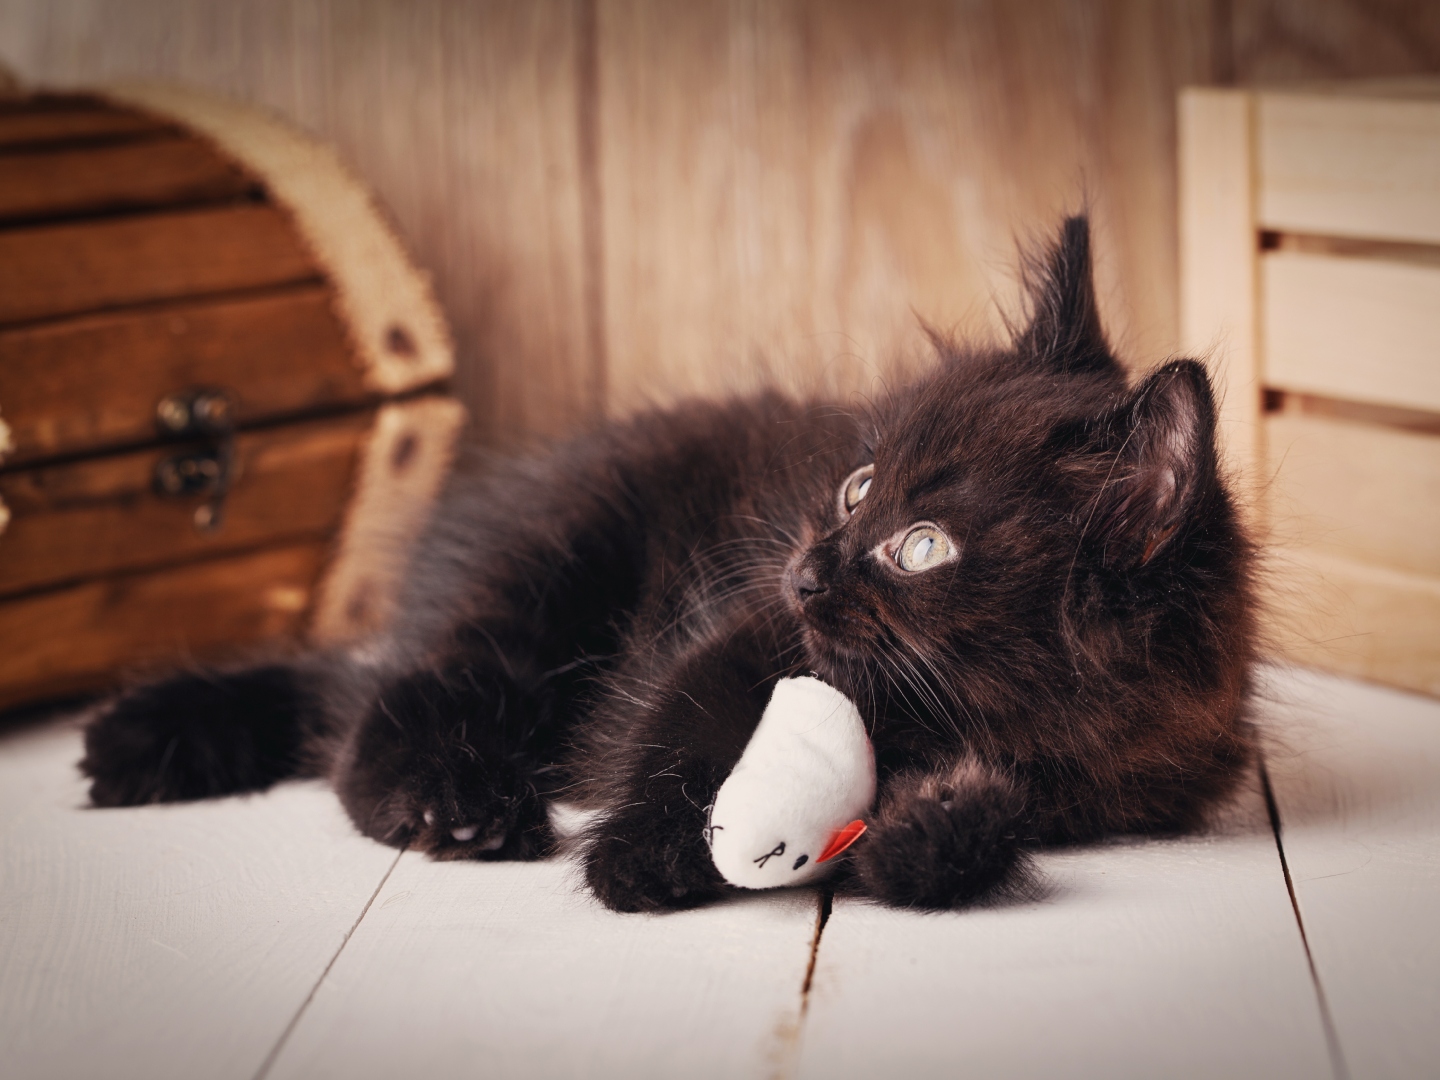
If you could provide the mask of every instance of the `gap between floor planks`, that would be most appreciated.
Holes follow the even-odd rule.
[[[320,987],[328,976],[335,963],[375,901],[404,853],[403,848],[397,853],[355,920],[305,998],[265,1058],[255,1076],[255,1080],[261,1080],[268,1075],[283,1047],[309,1007]]]
[[[833,895],[830,889],[822,888],[814,893],[815,919],[803,979],[798,989],[797,1018],[793,1025],[781,1023],[777,1028],[773,1077],[789,1077],[796,1073],[814,976],[826,925],[832,913]],[[1266,811],[1297,932],[1304,950],[1334,1074],[1338,1080],[1344,1080],[1348,1075],[1325,997],[1322,981],[1310,952],[1299,907],[1285,860],[1281,818],[1263,761],[1259,768],[1259,780],[1263,793]],[[390,864],[347,933],[255,1075],[255,1080],[266,1080],[291,1037],[304,1018],[307,1011],[392,875],[402,856],[401,851]]]
[[[812,987],[826,926],[832,913],[833,897],[829,889],[821,889],[814,896],[814,923],[793,1022],[778,1022],[772,1052],[772,1077],[794,1076],[799,1069],[805,1024],[809,1010]],[[1325,1037],[1332,1071],[1342,1080],[1346,1074],[1333,1024],[1326,1008],[1323,987],[1306,942],[1299,909],[1285,864],[1280,817],[1262,762],[1257,779],[1263,798],[1266,820],[1278,862],[1275,868],[1284,884],[1289,905],[1288,916],[1295,921],[1292,929],[1305,953],[1309,976]],[[398,856],[365,904],[361,913],[266,1059],[255,1080],[267,1078],[325,982],[371,910],[399,861]]]
[[[816,916],[804,977],[799,989],[798,1022],[791,1031],[782,1031],[777,1052],[782,1061],[788,1062],[794,1055],[803,1026],[816,963],[825,926],[831,913],[833,901],[833,891],[827,884],[816,889]],[[302,1003],[268,1054],[255,1076],[255,1080],[266,1080],[280,1054],[354,934],[370,910],[404,853],[403,848],[395,857],[349,930]],[[775,1075],[783,1075],[789,1071],[782,1068]]]
[[[1280,867],[1316,997],[1316,1002],[1325,1035],[1327,1050],[1335,1080],[1349,1080],[1350,1075],[1319,971],[1306,932],[1302,913],[1285,853],[1282,817],[1276,800],[1267,765],[1262,750],[1258,764],[1259,774],[1268,818],[1275,841]]]
[[[297,1033],[304,1035],[311,1024],[311,1014],[316,1004],[326,1005],[327,983],[333,981],[338,970],[343,975],[348,954],[355,949],[356,939],[364,936],[368,924],[374,922],[378,916],[377,903],[386,908],[403,904],[408,893],[390,888],[390,895],[384,897],[388,885],[393,887],[395,874],[402,870],[428,878],[433,882],[454,881],[467,876],[472,892],[464,895],[461,900],[467,903],[474,899],[473,888],[485,877],[496,880],[513,876],[512,886],[527,873],[545,878],[549,885],[540,891],[571,896],[572,900],[561,901],[564,912],[557,911],[561,918],[549,920],[558,925],[549,929],[552,936],[559,936],[561,930],[573,934],[574,911],[590,903],[577,892],[578,884],[569,872],[558,866],[539,871],[526,867],[503,868],[500,864],[475,865],[467,871],[453,864],[429,864],[415,856],[399,857],[382,850],[373,853],[383,856],[383,869],[378,878],[378,884],[358,894],[367,898],[358,913],[337,928],[348,927],[338,945],[326,957],[316,956],[324,968],[320,977],[307,980],[308,990],[302,987],[288,1018],[275,1017],[283,1021],[270,1030],[280,1030],[283,1023],[283,1034],[275,1040],[255,1076],[287,1072],[286,1060]],[[793,1018],[787,1021],[783,1015],[775,1025],[770,1055],[772,1075],[785,1076],[814,1072],[807,1068],[806,1058],[815,1048],[804,1046],[807,1027],[812,1025],[818,991],[823,1014],[827,1005],[826,994],[834,991],[833,983],[827,984],[826,965],[832,951],[826,926],[833,927],[833,920],[828,924],[824,896],[811,893],[807,896],[773,897],[749,897],[736,904],[722,906],[728,913],[722,915],[719,921],[747,918],[746,914],[762,911],[782,914],[788,928],[783,936],[789,936],[793,945],[786,968],[794,979],[788,991],[771,999],[777,1006],[787,997],[792,1004],[779,1010]],[[1289,856],[1286,826],[1290,824],[1290,816],[1286,808],[1293,805],[1301,816],[1301,828],[1314,827],[1314,821],[1305,818],[1307,812],[1312,820],[1315,814],[1302,802],[1296,803],[1297,794],[1294,761],[1282,759],[1274,787],[1269,790],[1266,808],[1267,841],[1272,844],[1271,867],[1279,870],[1277,888],[1283,888],[1287,918],[1290,923],[1290,932],[1303,947],[1303,962],[1307,969],[1306,980],[1310,989],[1310,1008],[1321,1015],[1330,1054],[1330,1070],[1342,1078],[1345,1074],[1345,1064],[1339,1051],[1340,1041],[1354,1039],[1355,1023],[1347,1030],[1343,1015],[1337,1031],[1335,1018],[1329,1016],[1326,1004],[1328,985],[1325,977],[1333,971],[1327,968],[1324,955],[1313,952],[1311,946],[1313,936],[1301,914],[1306,905],[1306,889],[1314,890],[1316,882],[1328,886],[1335,883],[1326,882],[1312,872],[1308,878],[1303,872],[1292,881],[1292,861]],[[1390,702],[1391,692],[1345,684],[1340,680],[1328,680],[1320,677],[1300,676],[1318,683],[1311,693],[1325,695],[1327,701],[1332,697],[1341,702],[1341,710],[1356,717],[1365,712],[1364,736],[1368,735],[1376,722],[1373,713],[1399,707]],[[682,941],[681,947],[693,947],[694,941],[702,941],[706,938],[680,928],[682,923],[692,927],[699,925],[713,927],[717,922],[697,923],[693,916],[687,923],[686,916],[672,916],[657,920],[622,920],[604,913],[594,912],[593,916],[606,925],[629,925],[628,936],[642,942],[642,951],[650,948],[651,939],[658,936]],[[910,930],[919,930],[923,924],[928,942],[926,949],[933,954],[944,952],[944,942],[933,938],[936,932],[941,939],[951,935],[946,930],[962,929],[982,923],[990,914],[982,912],[962,919],[923,921],[918,917],[910,916]],[[1143,864],[1145,874],[1162,877],[1166,875],[1165,860],[1184,848],[1186,841],[1176,843],[1164,842],[1152,845],[1137,845],[1134,851],[1136,866]],[[216,804],[174,809],[170,825],[188,832],[198,827],[201,831],[208,828],[199,818],[218,813],[221,808]],[[1081,876],[1105,875],[1106,860],[1114,860],[1108,849],[1102,848],[1089,855]],[[875,910],[868,911],[843,902],[840,906],[840,924],[843,930],[846,924],[857,920],[875,922]],[[1038,909],[1014,913],[1036,925],[1043,923],[1045,918],[1044,908],[1049,908],[1052,914],[1068,904],[1068,898],[1058,905],[1043,905]],[[305,804],[329,798],[326,792],[301,790],[280,794],[282,800],[303,800]],[[324,1032],[318,1032],[319,1038],[309,1038],[310,1063],[314,1062],[314,1053],[332,1051],[337,1044],[324,1038]],[[1404,721],[1412,725],[1433,719],[1434,702],[1414,705],[1417,716]],[[92,826],[104,826],[102,831],[107,835],[111,834],[110,823],[119,824],[119,817],[113,818],[108,814],[97,814],[93,819],[88,815],[82,819]],[[1067,868],[1073,870],[1075,861],[1071,856],[1063,856],[1053,864],[1047,863],[1047,873],[1052,864],[1062,876]],[[1425,1054],[1423,1038],[1417,1043],[1412,1033],[1409,1054]],[[807,922],[803,952],[800,946],[798,915]],[[1340,780],[1363,786],[1367,781],[1367,777],[1349,778],[1341,769]],[[23,793],[13,787],[10,794],[17,799],[8,800],[18,809],[25,800],[16,801]],[[543,924],[547,921],[543,912],[535,912],[527,921]],[[1364,889],[1368,883],[1356,874],[1352,889]],[[246,822],[260,815],[257,808],[247,808]],[[951,952],[961,963],[968,959],[963,949]],[[1013,936],[1009,948],[1013,959],[1015,947],[1021,939]],[[1427,782],[1423,776],[1412,785],[1421,791]],[[1341,926],[1338,931],[1332,926],[1332,940],[1337,932],[1350,933],[1350,927]],[[1401,726],[1395,730],[1414,742],[1407,733],[1412,729]],[[578,1034],[570,1030],[555,1033],[561,1038]],[[1347,984],[1355,982],[1353,969],[1346,973]],[[1087,928],[1082,921],[1081,927],[1091,932],[1097,927],[1093,921]],[[581,934],[572,936],[571,943],[585,939]],[[1360,1037],[1376,1040],[1361,1028]],[[248,824],[240,821],[242,815],[236,815],[233,820],[250,828]],[[743,944],[747,950],[751,948],[752,942],[747,938]],[[753,1034],[757,1027],[752,1023],[746,1030]],[[871,930],[884,931],[884,926],[877,924]],[[1397,985],[1391,989],[1403,992],[1407,988]],[[577,1039],[575,1043],[584,1049],[584,1039]],[[1401,736],[1392,734],[1389,741],[1396,742]],[[1306,702],[1302,708],[1312,709],[1313,703]],[[1406,746],[1410,743],[1400,739],[1397,745]],[[1316,848],[1317,841],[1309,840],[1312,849]],[[455,989],[460,992],[464,987],[457,982]],[[724,1003],[726,999],[722,993],[717,1002]],[[1312,851],[1310,857],[1312,861],[1318,856]],[[933,1037],[941,1036],[939,1031],[931,1033]],[[482,909],[486,906],[483,902],[475,906]],[[1273,761],[1269,772],[1276,771]],[[300,1059],[295,1064],[304,1065],[304,1060]],[[601,998],[588,999],[592,1004]],[[505,944],[502,939],[500,947],[503,952]],[[1367,1075],[1374,1070],[1362,1069]],[[23,871],[29,868],[17,863]],[[1342,815],[1331,820],[1344,820]],[[1027,925],[1025,937],[1031,933]],[[22,782],[28,782],[27,778],[21,777]],[[347,845],[352,838],[346,836]],[[1201,840],[1194,843],[1204,846]],[[21,824],[12,820],[11,825]],[[878,937],[885,938],[883,931]],[[672,931],[666,934],[667,926]],[[1373,785],[1374,777],[1368,781]],[[274,816],[268,812],[263,816]],[[1306,838],[1302,831],[1301,840]]]
[[[1271,671],[1262,681],[1273,745],[1267,757],[1296,907],[1302,915],[1307,942],[1345,1060],[1353,1075],[1382,1080],[1434,1074],[1440,1063],[1440,978],[1440,938],[1433,933],[1435,896],[1440,894],[1440,704],[1435,699],[1297,669],[1283,674]]]

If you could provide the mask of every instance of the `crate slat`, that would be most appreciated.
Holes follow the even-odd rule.
[[[1258,215],[1261,227],[1284,231],[1440,244],[1440,106],[1431,101],[1338,94],[1265,92],[1257,95]]]
[[[1422,264],[1365,258],[1344,258],[1277,250],[1262,258],[1264,375],[1267,385],[1333,397],[1440,412],[1440,268]]]
[[[270,205],[244,205],[0,231],[0,324],[42,319],[128,305],[291,283],[321,277],[320,267],[299,240],[285,213]]]
[[[11,430],[12,450],[6,465],[148,441],[156,435],[156,403],[175,391],[198,386],[228,387],[236,394],[238,419],[242,424],[306,411],[361,403],[371,397],[325,286],[307,285],[263,295],[219,301],[173,303],[156,309],[94,315],[38,326],[0,330],[0,412]]]
[[[1270,529],[1277,541],[1320,549],[1338,556],[1440,578],[1440,436],[1301,414],[1282,413],[1267,418],[1265,440],[1272,471]]]
[[[1248,491],[1253,482],[1259,427],[1260,378],[1255,305],[1256,269],[1253,200],[1252,104],[1247,92],[1229,89],[1189,88],[1179,98],[1179,227],[1181,238],[1180,284],[1182,297],[1181,348],[1190,355],[1205,358],[1216,384],[1229,390],[1220,397],[1219,431],[1222,451],[1232,474]]]
[[[1267,556],[1270,580],[1267,636],[1283,655],[1295,662],[1440,696],[1440,578],[1379,567],[1308,548],[1275,548]]]

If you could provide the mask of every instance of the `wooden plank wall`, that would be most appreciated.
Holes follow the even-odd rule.
[[[1260,79],[1440,72],[1440,5],[1405,0],[1069,0],[867,3],[860,0],[298,0],[9,0],[0,7],[0,59],[28,82],[75,86],[133,77],[180,79],[270,107],[334,142],[383,198],[421,263],[433,272],[460,346],[458,386],[487,442],[564,432],[589,418],[681,392],[742,387],[767,376],[798,387],[861,391],[923,347],[917,319],[967,332],[998,332],[996,306],[1015,311],[1015,242],[1043,234],[1065,212],[1087,202],[1096,220],[1105,315],[1128,360],[1144,367],[1177,347],[1174,96],[1178,86]]]

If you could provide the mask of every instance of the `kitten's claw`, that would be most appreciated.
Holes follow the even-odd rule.
[[[414,828],[411,846],[441,860],[476,859],[534,859],[548,854],[551,844],[548,816],[540,799],[533,798],[523,801],[499,799],[488,805],[472,796],[469,807],[462,807],[464,816],[428,807],[423,813],[425,825]]]
[[[456,783],[469,777],[412,776],[396,791],[358,783],[342,788],[342,798],[354,821],[365,834],[393,846],[404,846],[442,860],[477,859],[537,859],[549,854],[554,842],[543,800],[530,791],[495,790],[481,777],[470,783]]]

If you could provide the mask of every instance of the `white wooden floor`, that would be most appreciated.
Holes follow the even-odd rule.
[[[1260,784],[1213,834],[1179,840],[1130,841],[1043,857],[1044,896],[1032,902],[961,914],[921,915],[838,901],[819,934],[817,893],[762,894],[704,910],[660,917],[611,915],[581,894],[569,864],[434,864],[354,836],[332,796],[318,785],[292,784],[261,797],[123,811],[87,811],[74,765],[81,748],[73,723],[0,737],[0,1073],[9,1078],[574,1077],[1440,1077],[1440,703],[1312,674],[1279,670],[1269,675],[1270,774],[1283,840],[1283,864]]]

